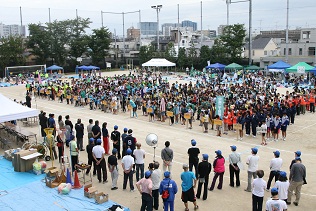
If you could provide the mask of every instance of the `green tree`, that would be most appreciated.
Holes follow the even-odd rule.
[[[227,51],[222,40],[218,38],[219,39],[215,39],[214,44],[211,49],[210,53],[211,57],[211,62],[228,63],[226,62],[227,58],[227,54],[226,53]]]
[[[26,45],[29,48],[32,55],[36,56],[36,62],[40,64],[45,64],[51,53],[51,48],[50,35],[46,27],[45,27],[40,24],[32,24],[28,25],[30,33],[29,38]]]
[[[70,40],[69,44],[70,46],[70,50],[69,55],[74,58],[81,57],[83,53],[85,53],[87,49],[88,41],[86,33],[86,29],[90,28],[89,27],[89,24],[92,23],[89,18],[85,19],[80,17],[77,18],[72,20],[69,20],[70,28]]]
[[[88,53],[92,58],[92,62],[95,64],[97,64],[102,61],[104,62],[104,60],[107,54],[108,54],[109,46],[111,41],[110,34],[107,28],[103,27],[99,29],[93,29],[93,31],[92,35],[88,37],[88,41],[87,44],[89,48],[89,52]]]
[[[73,23],[69,20],[59,21],[56,20],[50,23],[47,23],[48,29],[49,35],[50,33],[51,47],[51,58],[55,61],[53,62],[60,65],[64,65],[66,63],[66,59],[68,55],[69,47],[69,42],[71,39],[71,27],[72,29],[71,23]]]
[[[205,67],[207,65],[207,61],[210,61],[211,57],[211,51],[209,47],[210,46],[203,45],[200,49],[200,54],[199,58],[200,58],[199,64],[203,67]]]
[[[224,45],[226,49],[226,53],[228,58],[232,61],[237,62],[241,59],[241,55],[243,50],[244,42],[246,35],[246,31],[243,24],[233,24],[235,25],[230,25],[225,27],[223,31],[223,35],[220,38]]]
[[[172,62],[175,62],[176,58],[176,53],[175,49],[174,44],[173,42],[169,42],[167,45],[166,50],[164,56],[166,59]]]
[[[197,52],[194,44],[191,40],[190,44],[190,48],[188,50],[188,65],[195,67],[197,62]]]
[[[177,63],[177,66],[182,69],[185,67],[187,58],[186,53],[186,52],[185,48],[181,48],[183,47],[179,48]]]
[[[0,66],[2,69],[8,66],[20,65],[24,65],[25,59],[23,55],[25,49],[24,45],[23,38],[18,36],[11,36],[9,37],[0,39]]]
[[[142,64],[148,61],[153,58],[154,54],[154,47],[151,45],[147,46],[142,46],[140,47],[139,58],[140,64]]]

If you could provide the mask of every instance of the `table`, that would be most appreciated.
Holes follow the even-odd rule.
[[[16,136],[16,138],[18,137],[22,139],[23,141],[27,141],[28,140],[32,137],[37,141],[36,134],[22,128],[21,127],[8,122],[7,122],[3,125],[2,123],[2,125],[8,133],[10,133]],[[15,140],[18,142],[18,139]]]
[[[86,182],[90,182],[91,181],[92,183],[92,178],[91,172],[90,170],[89,175],[90,179],[86,181],[86,177],[85,179],[86,174],[86,170],[92,167],[90,166],[92,165],[85,164],[85,166],[84,167],[78,164],[75,164],[75,168],[81,170],[82,176],[83,177],[79,177],[79,181],[80,180],[85,184]]]

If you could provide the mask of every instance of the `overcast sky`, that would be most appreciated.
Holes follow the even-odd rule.
[[[159,4],[163,5],[160,14],[160,24],[165,23],[178,23],[177,4],[179,4],[180,10],[180,22],[183,20],[191,20],[198,23],[198,29],[201,29],[201,1],[197,0],[120,0],[113,1],[107,0],[28,0],[1,0],[0,13],[0,22],[7,24],[20,24],[20,5],[22,8],[22,18],[24,26],[30,23],[44,23],[48,22],[48,8],[50,8],[52,20],[60,20],[76,18],[76,8],[78,11],[78,15],[85,18],[90,18],[93,23],[89,26],[92,28],[97,28],[101,27],[101,10],[105,12],[113,12],[120,13],[124,12],[141,11],[141,21],[156,21],[156,13],[150,6]],[[286,23],[286,4],[287,0],[253,0],[253,31],[283,29],[285,29]],[[316,7],[315,0],[290,0],[290,15],[289,24],[291,30],[299,27],[305,28],[310,27],[316,27]],[[217,30],[218,25],[226,23],[226,0],[209,0],[202,1],[203,7],[202,12],[203,20],[202,29],[213,29]],[[248,28],[248,20],[249,2],[231,4],[230,9],[230,24],[239,23],[244,23]],[[122,15],[104,14],[103,19],[104,24],[113,32],[115,28],[118,35],[122,35]],[[137,27],[139,20],[139,13],[125,14],[125,29],[131,26]],[[233,2],[239,0],[231,0]]]

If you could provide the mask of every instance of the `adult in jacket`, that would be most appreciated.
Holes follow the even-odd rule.
[[[218,151],[215,151],[216,155],[215,159],[213,163],[213,168],[215,173],[213,179],[211,186],[209,190],[212,191],[213,191],[217,178],[219,177],[219,183],[217,187],[217,189],[222,189],[223,182],[223,178],[225,171],[225,160],[223,156],[222,157],[222,152],[220,150],[216,150]]]
[[[199,179],[198,183],[198,187],[196,196],[199,200],[201,194],[202,186],[204,183],[203,200],[204,200],[208,199],[207,198],[208,189],[209,175],[212,169],[212,165],[208,162],[208,158],[209,158],[208,154],[203,154],[203,160],[198,165],[198,179]]]
[[[178,191],[177,185],[174,180],[170,179],[170,173],[171,172],[168,171],[164,172],[164,179],[160,182],[159,192],[161,196],[165,190],[168,190],[169,194],[169,196],[167,199],[163,199],[164,207],[164,211],[169,211],[167,210],[174,211],[174,205],[175,195]],[[169,208],[170,206],[170,210]]]

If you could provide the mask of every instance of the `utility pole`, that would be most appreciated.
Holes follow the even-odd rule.
[[[229,5],[231,2],[231,0],[226,0],[227,10],[227,27],[229,24]]]
[[[103,22],[103,11],[101,9],[101,21],[102,29],[104,27]]]
[[[141,42],[141,10],[139,10],[139,29],[140,34],[139,37],[140,35],[139,40],[140,48],[142,43]]]
[[[159,52],[159,13],[162,7],[162,5],[158,5],[154,6],[151,6],[151,8],[155,9],[157,14],[157,52]]]
[[[288,62],[288,45],[289,39],[288,41],[289,27],[289,0],[287,0],[287,8],[286,23],[286,49],[285,58],[285,62]]]
[[[51,23],[51,15],[50,8],[48,8],[49,16],[49,23]]]
[[[249,67],[252,63],[252,0],[249,0]]]
[[[202,27],[203,25],[202,24],[203,22],[202,21],[203,7],[202,0],[201,3],[201,12],[200,10],[201,14],[201,47],[203,43],[203,38]]]
[[[22,9],[20,5],[20,19],[21,29],[23,24],[22,17]]]
[[[180,37],[181,39],[180,30],[180,25],[179,20],[180,22],[179,17],[179,4],[177,4],[178,19],[178,36],[177,37],[178,41],[177,39],[178,43],[178,54],[179,56],[180,44]]]

